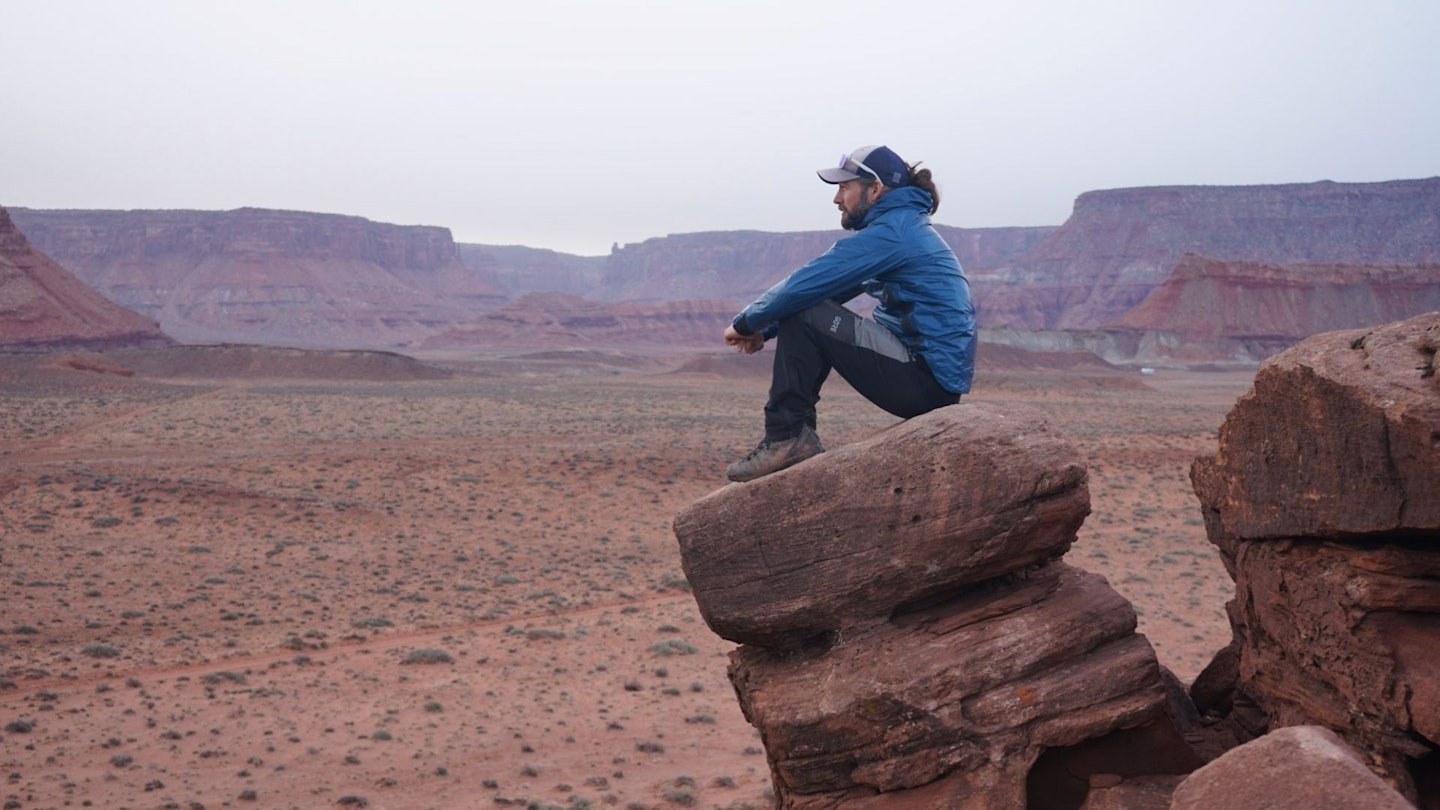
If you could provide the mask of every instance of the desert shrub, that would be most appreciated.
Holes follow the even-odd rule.
[[[36,723],[32,720],[26,719],[17,719],[6,724],[5,731],[11,733],[28,733],[34,729]]]
[[[448,664],[453,663],[454,659],[449,653],[443,650],[432,648],[424,648],[410,651],[400,663],[405,664],[436,664],[443,663]]]
[[[373,616],[352,621],[352,626],[363,628],[394,627],[393,622],[384,616]]]
[[[424,703],[423,707],[426,712],[433,713],[440,713],[444,711],[443,705],[437,701],[431,700]]]
[[[698,648],[680,639],[667,639],[650,645],[649,650],[653,653],[661,656],[682,655],[690,655],[698,652]]]
[[[246,676],[242,673],[228,670],[204,674],[201,678],[202,682],[209,685],[215,685],[227,682],[238,684],[244,684],[246,681]]]
[[[392,740],[393,738],[392,734],[386,729],[381,728],[376,730],[370,735],[372,740],[387,741]]]
[[[665,749],[662,743],[654,741],[641,741],[636,743],[636,749],[644,753],[664,753]]]
[[[662,591],[673,589],[688,592],[692,589],[686,577],[667,574],[662,576],[659,588]]]
[[[120,524],[124,521],[120,518],[115,516],[103,516],[92,519],[92,526],[96,528],[109,528]]]
[[[109,645],[101,644],[91,644],[84,647],[81,651],[86,655],[96,658],[111,658],[118,657],[120,653],[119,649]]]
[[[662,795],[667,801],[684,806],[692,805],[695,801],[694,780],[683,776],[676,779],[662,789]]]

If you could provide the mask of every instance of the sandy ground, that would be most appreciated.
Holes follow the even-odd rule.
[[[722,484],[722,468],[758,440],[765,378],[726,361],[699,365],[706,373],[654,374],[655,360],[624,367],[558,360],[477,363],[453,380],[388,384],[266,381],[183,384],[46,366],[14,357],[0,359],[0,766],[3,808],[285,808],[654,807],[759,808],[772,804],[759,737],[742,718],[725,673],[730,644],[706,629],[686,589],[670,524],[675,512]],[[971,401],[1027,403],[1043,409],[1089,458],[1093,511],[1067,561],[1104,574],[1133,603],[1162,663],[1188,681],[1229,638],[1222,608],[1233,587],[1205,538],[1187,473],[1192,458],[1214,450],[1216,429],[1251,374],[1082,375],[1028,372],[982,378]],[[894,422],[836,381],[821,402],[821,435],[830,446],[853,441]]]

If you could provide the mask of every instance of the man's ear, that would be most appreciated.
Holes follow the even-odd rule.
[[[886,189],[882,182],[877,181],[871,184],[867,187],[867,197],[869,202],[873,204],[885,193]]]

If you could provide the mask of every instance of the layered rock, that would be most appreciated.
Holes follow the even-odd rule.
[[[1150,644],[1135,631],[1135,611],[1102,578],[1059,562],[1089,510],[1085,466],[1076,449],[1031,410],[966,404],[936,411],[753,482],[730,485],[689,506],[674,521],[685,571],[704,619],[720,636],[744,643],[731,657],[730,675],[745,714],[763,738],[781,808],[888,807],[978,808],[1079,807],[1090,773],[1184,773],[1198,764],[1172,724],[1164,680]]]
[[[75,348],[101,349],[128,346],[157,346],[172,343],[155,321],[113,303],[92,289],[34,246],[15,225],[6,209],[0,207],[0,348],[8,350],[41,350]]]
[[[457,254],[461,262],[483,282],[508,299],[514,299],[533,292],[553,292],[588,298],[611,298],[607,293],[607,256],[582,256],[522,246],[503,246],[457,243]]]
[[[560,293],[530,293],[496,310],[446,330],[420,342],[424,348],[482,347],[487,348],[582,347],[639,348],[716,347],[739,306],[726,300],[694,300],[638,304],[630,302],[606,303]]]
[[[602,287],[594,295],[611,300],[663,301],[696,298],[733,298],[747,303],[797,268],[825,252],[838,239],[847,235],[842,231],[779,233],[752,231],[730,231],[670,235],[614,248],[608,258]],[[1048,227],[989,228],[968,229],[936,225],[936,229],[954,251],[967,272],[1004,263],[1024,255],[1054,230]]]
[[[1425,808],[1440,804],[1440,651],[1440,445],[1440,385],[1435,356],[1440,347],[1440,312],[1373,329],[1327,333],[1309,339],[1262,365],[1251,391],[1239,400],[1221,428],[1217,454],[1196,460],[1191,473],[1210,535],[1236,582],[1236,596],[1229,609],[1238,657],[1231,694],[1260,708],[1270,728],[1317,723],[1332,729],[1361,752],[1375,771]],[[1206,680],[1204,703],[1226,707],[1215,679]]]
[[[1099,328],[1113,323],[1163,283],[1188,252],[1220,259],[1277,263],[1384,264],[1436,264],[1440,259],[1440,178],[1377,183],[1318,183],[1259,186],[1134,188],[1087,192],[1078,197],[1069,220],[1022,259],[973,273],[972,281],[986,326],[1030,330]]]
[[[158,320],[168,333],[188,341],[235,341],[329,347],[382,347],[420,338],[497,306],[502,298],[460,262],[447,228],[391,225],[348,216],[247,208],[230,211],[45,211],[16,209],[15,216],[35,241],[108,298]]]
[[[1178,339],[1173,358],[1221,357],[1260,361],[1311,335],[1325,331],[1373,326],[1440,309],[1440,263],[1413,265],[1375,264],[1281,264],[1220,260],[1187,253],[1164,283],[1113,323],[1114,328],[1172,334]]]

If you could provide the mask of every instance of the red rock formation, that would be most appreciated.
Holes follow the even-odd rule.
[[[521,246],[499,246],[459,243],[457,247],[458,256],[462,263],[482,281],[507,298],[517,298],[531,292],[555,292],[590,298],[614,297],[606,295],[607,256],[580,256]]]
[[[1187,253],[1164,284],[1149,294],[1143,301],[1113,323],[1114,328],[1167,332],[1178,337],[1184,347],[1178,355],[1222,357],[1241,355],[1265,358],[1311,335],[1326,331],[1377,325],[1440,309],[1440,263],[1421,265],[1274,264],[1218,260]]]
[[[1100,578],[1058,562],[1089,509],[1084,463],[1073,446],[1053,433],[1035,411],[962,404],[911,419],[862,442],[831,451],[755,482],[729,485],[691,505],[674,520],[685,571],[706,622],[721,636],[745,643],[731,655],[730,675],[746,717],[762,734],[781,808],[945,808],[962,810],[1079,807],[1092,774],[1186,773],[1200,763],[1177,733],[1166,684],[1149,643],[1135,632],[1135,611]]]
[[[691,504],[674,522],[687,575],[706,622],[722,637],[748,644],[781,648],[812,636],[838,632],[861,619],[882,620],[897,607],[1064,555],[1090,508],[1085,465],[1076,448],[1032,414],[1011,415],[987,405],[962,404],[898,424],[865,441],[841,447],[779,475],[725,487]],[[946,486],[947,481],[967,481],[964,487]]]
[[[707,298],[751,300],[797,268],[823,253],[846,233],[838,231],[775,233],[755,231],[711,232],[671,235],[613,249],[605,271],[607,281],[595,295],[606,299],[655,301]],[[969,229],[935,226],[967,270],[992,266],[1024,254],[1054,230],[1046,227]]]
[[[698,347],[714,348],[721,345],[721,335],[739,308],[734,302],[711,300],[640,303],[602,303],[560,293],[531,293],[497,310],[422,341],[425,348],[477,347],[482,348],[650,347],[665,348]]]
[[[501,297],[462,265],[447,229],[391,225],[337,215],[251,209],[222,212],[180,211],[38,211],[15,209],[16,220],[44,247],[107,297],[157,319],[173,335],[190,341],[231,341],[335,347],[380,347],[422,337],[499,304]]]
[[[80,348],[105,348],[136,345],[163,345],[171,342],[155,322],[107,300],[32,245],[15,225],[5,208],[0,208],[0,347],[6,350]]]
[[[1210,537],[1236,581],[1236,596],[1229,609],[1238,657],[1232,695],[1260,707],[1270,727],[1320,723],[1364,753],[1371,768],[1425,808],[1440,806],[1440,623],[1440,408],[1436,355],[1440,347],[1440,312],[1373,329],[1326,333],[1309,339],[1262,365],[1251,391],[1240,399],[1221,427],[1217,454],[1196,460],[1191,473]],[[1204,704],[1226,707],[1213,678],[1206,678]]]
[[[984,326],[1029,329],[1093,329],[1112,323],[1163,283],[1187,252],[1224,259],[1279,263],[1382,264],[1436,264],[1440,256],[1440,178],[1359,184],[1327,182],[1273,186],[1137,188],[1087,192],[1079,197],[1069,220],[1021,260],[974,273],[972,280]]]
[[[1402,796],[1368,770],[1358,754],[1325,727],[1299,726],[1280,730],[1232,750],[1193,773],[1177,787],[1170,805],[1171,810],[1214,810],[1218,808],[1265,808],[1269,810],[1317,810],[1321,808],[1344,808],[1348,810],[1414,810]]]

